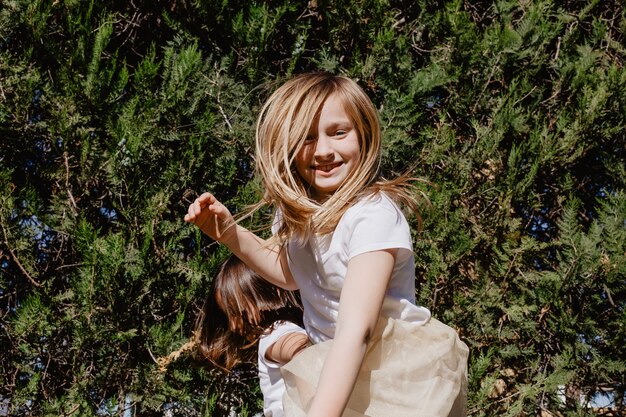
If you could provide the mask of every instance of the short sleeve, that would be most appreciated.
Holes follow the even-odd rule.
[[[297,332],[306,334],[305,330],[301,327],[291,322],[283,321],[276,324],[270,333],[261,337],[259,341],[258,353],[260,357],[264,357],[268,349],[275,343],[284,335],[288,333],[292,333]],[[274,367],[278,368],[280,366],[272,362],[267,361],[267,367]]]
[[[347,254],[349,259],[363,253],[380,250],[397,248],[412,252],[412,244],[410,228],[404,215],[397,205],[387,196],[379,194],[359,202],[348,211],[342,220],[345,225],[347,236]]]

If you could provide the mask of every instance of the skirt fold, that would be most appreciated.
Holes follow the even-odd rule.
[[[392,318],[380,318],[343,417],[462,417],[466,415],[466,393],[468,349],[452,328],[434,319],[423,325]],[[330,340],[307,348],[281,369],[287,387],[283,402],[286,417],[304,417],[314,396],[323,364],[332,344]]]

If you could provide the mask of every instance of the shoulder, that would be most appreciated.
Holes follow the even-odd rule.
[[[405,217],[400,208],[388,195],[382,192],[378,192],[363,196],[359,199],[347,210],[342,218],[349,222],[362,218],[372,220],[384,218],[397,221],[406,221]]]
[[[411,230],[405,217],[399,207],[393,200],[383,193],[376,193],[364,197],[348,209],[340,221],[336,230],[337,235],[346,246],[346,250],[349,258],[367,252],[394,248],[406,250],[412,254],[412,243]]]
[[[305,333],[305,330],[301,327],[293,322],[280,320],[282,321],[275,322],[269,331],[262,335],[259,340],[260,348],[264,346],[270,346],[274,343],[281,337],[285,334],[295,332],[300,332]]]

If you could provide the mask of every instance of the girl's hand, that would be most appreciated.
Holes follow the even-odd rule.
[[[210,193],[203,193],[189,206],[188,211],[184,218],[186,222],[195,224],[206,234],[216,241],[223,243],[229,240],[230,236],[235,234],[235,223],[233,217],[227,208],[221,203]]]
[[[266,241],[248,230],[236,224],[229,210],[210,193],[202,193],[189,207],[188,212],[183,219],[187,222],[195,224],[206,234],[216,241],[227,246],[234,255],[238,257],[267,281],[284,289],[293,290],[298,289],[287,265],[286,252],[281,250],[278,246],[268,247]]]

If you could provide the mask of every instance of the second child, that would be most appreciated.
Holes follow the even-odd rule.
[[[224,262],[212,283],[210,291],[196,320],[194,332],[201,358],[229,373],[238,363],[257,361],[258,365],[259,380],[264,402],[263,410],[265,417],[283,417],[282,399],[285,391],[285,385],[279,368],[289,361],[310,343],[302,326],[302,311],[300,303],[295,293],[278,288],[262,279],[234,255]]]

